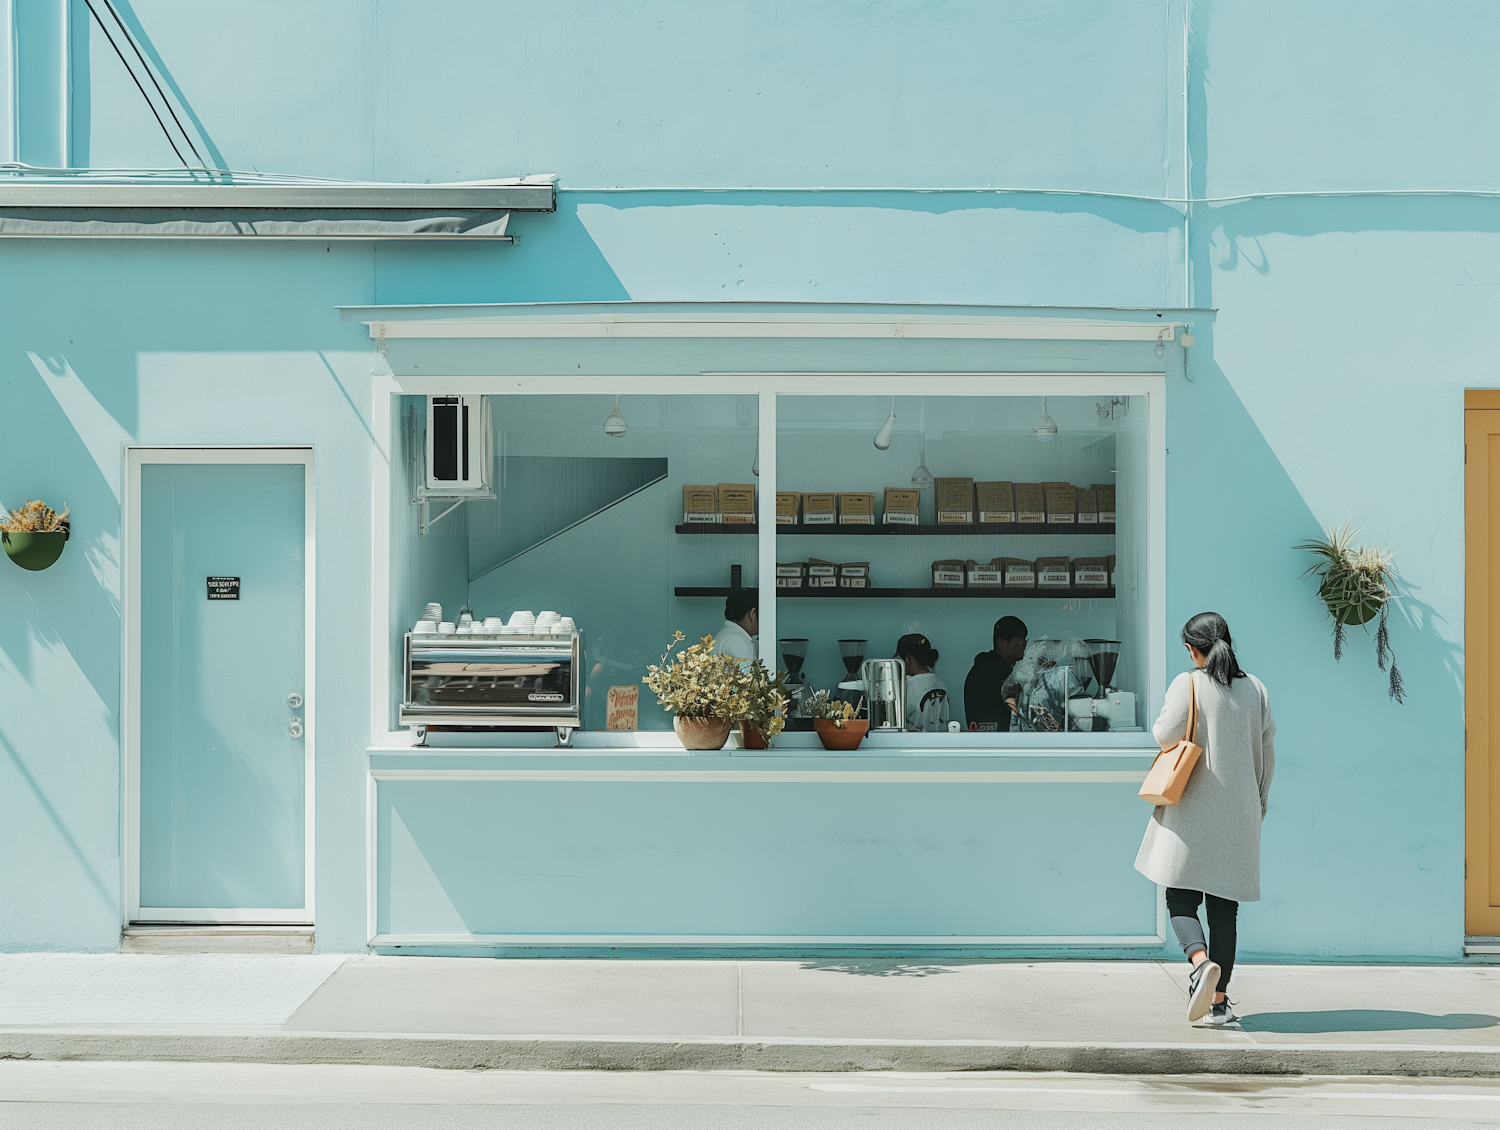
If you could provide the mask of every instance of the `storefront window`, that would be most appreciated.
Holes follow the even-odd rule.
[[[1145,666],[1138,602],[1139,549],[1144,535],[1144,398],[1047,397],[981,396],[779,396],[777,400],[777,644],[808,694],[820,688],[855,700],[872,696],[872,723],[901,724],[908,731],[1126,732],[1140,727]],[[894,705],[860,674],[864,659],[902,658],[903,701]]]
[[[759,395],[489,395],[440,404],[424,396],[399,398],[406,478],[393,499],[392,648],[400,678],[391,720],[405,726],[409,700],[461,714],[496,689],[462,638],[547,627],[554,643],[575,627],[582,638],[576,677],[555,665],[510,689],[545,729],[544,705],[566,697],[580,730],[670,730],[671,720],[639,682],[679,629],[691,640],[709,632],[790,672],[800,700],[818,690],[863,703],[891,733],[1115,733],[1140,731],[1149,705],[1146,602],[1148,398],[1138,395],[827,395],[776,390],[776,434],[761,444]],[[406,638],[430,640],[441,631],[459,642],[414,681]],[[872,693],[873,680],[899,674],[900,702]],[[766,482],[775,482],[775,527],[760,524]],[[767,630],[752,644],[755,620],[743,617],[758,595]],[[451,450],[435,451],[427,423],[434,412]],[[774,545],[775,577],[759,577]],[[432,487],[434,474],[447,474],[456,488]],[[896,658],[902,666],[867,669],[865,663]],[[725,616],[748,625],[741,641]],[[787,729],[811,729],[800,716]]]

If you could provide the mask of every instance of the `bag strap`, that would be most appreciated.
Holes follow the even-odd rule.
[[[1186,735],[1186,740],[1191,743],[1196,744],[1196,729],[1198,717],[1195,689],[1195,681],[1192,673],[1189,673],[1189,691],[1190,699]]]

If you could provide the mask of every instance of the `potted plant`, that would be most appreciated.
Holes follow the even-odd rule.
[[[58,560],[70,535],[69,510],[65,503],[63,512],[59,514],[40,500],[28,500],[22,508],[11,510],[6,518],[0,521],[0,541],[6,553],[15,563],[28,570],[39,571],[48,568]]]
[[[713,635],[702,636],[701,641],[672,654],[686,636],[677,631],[660,663],[648,666],[648,673],[642,680],[658,697],[658,703],[674,714],[673,727],[684,747],[690,750],[717,750],[723,748],[733,723],[751,718],[751,674],[737,658],[715,652]]]
[[[757,659],[750,666],[748,717],[739,722],[742,746],[746,749],[767,749],[783,729],[790,702],[785,685],[786,673],[778,670],[773,673],[767,669],[763,661]]]
[[[1375,638],[1377,663],[1381,671],[1385,671],[1389,662],[1389,696],[1399,703],[1404,701],[1404,684],[1390,646],[1388,628],[1388,614],[1397,572],[1391,552],[1365,545],[1355,546],[1352,539],[1359,532],[1346,525],[1326,531],[1325,536],[1300,543],[1294,548],[1312,553],[1317,560],[1303,572],[1303,576],[1313,575],[1319,579],[1318,593],[1334,623],[1334,659],[1341,661],[1347,626],[1366,626],[1378,616]]]
[[[833,698],[828,690],[818,690],[805,699],[803,712],[814,719],[814,729],[826,751],[852,751],[860,745],[869,728],[869,719],[857,717],[863,709],[863,698],[858,705],[845,700]]]

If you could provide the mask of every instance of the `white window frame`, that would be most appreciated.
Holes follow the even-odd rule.
[[[124,535],[122,563],[124,601],[122,642],[123,832],[124,924],[182,923],[202,924],[314,925],[315,918],[315,766],[317,697],[315,652],[316,632],[316,500],[314,451],[310,446],[221,446],[129,447],[125,449],[126,470],[122,520]],[[185,464],[301,464],[304,468],[305,513],[304,644],[305,677],[303,690],[305,815],[305,905],[301,908],[194,908],[142,907],[140,900],[140,720],[141,468],[147,464]]]
[[[1148,714],[1163,701],[1166,684],[1166,511],[1166,372],[835,372],[728,372],[681,375],[406,375],[389,378],[374,389],[373,424],[376,436],[394,436],[395,397],[402,395],[755,395],[759,396],[758,577],[774,577],[776,557],[776,405],[778,396],[815,395],[912,396],[917,388],[922,396],[1137,396],[1145,398],[1147,414],[1147,484],[1148,506],[1143,622],[1147,625],[1146,700],[1143,706]],[[406,731],[392,731],[390,693],[396,660],[391,648],[391,509],[395,460],[390,452],[376,450],[372,464],[372,590],[371,746],[408,745]],[[761,637],[776,639],[776,602],[770,599],[760,610]]]

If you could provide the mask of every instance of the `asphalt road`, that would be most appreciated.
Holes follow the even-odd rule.
[[[1306,1128],[1400,1130],[1500,1126],[1500,1081],[1406,1080],[1359,1078],[1136,1077],[997,1073],[974,1074],[532,1073],[444,1071],[414,1068],[140,1063],[57,1063],[14,1061],[0,1063],[0,1128],[256,1130],[426,1130],[520,1130],[921,1130],[1118,1128],[1122,1130],[1188,1130],[1212,1114],[1215,1130]]]

